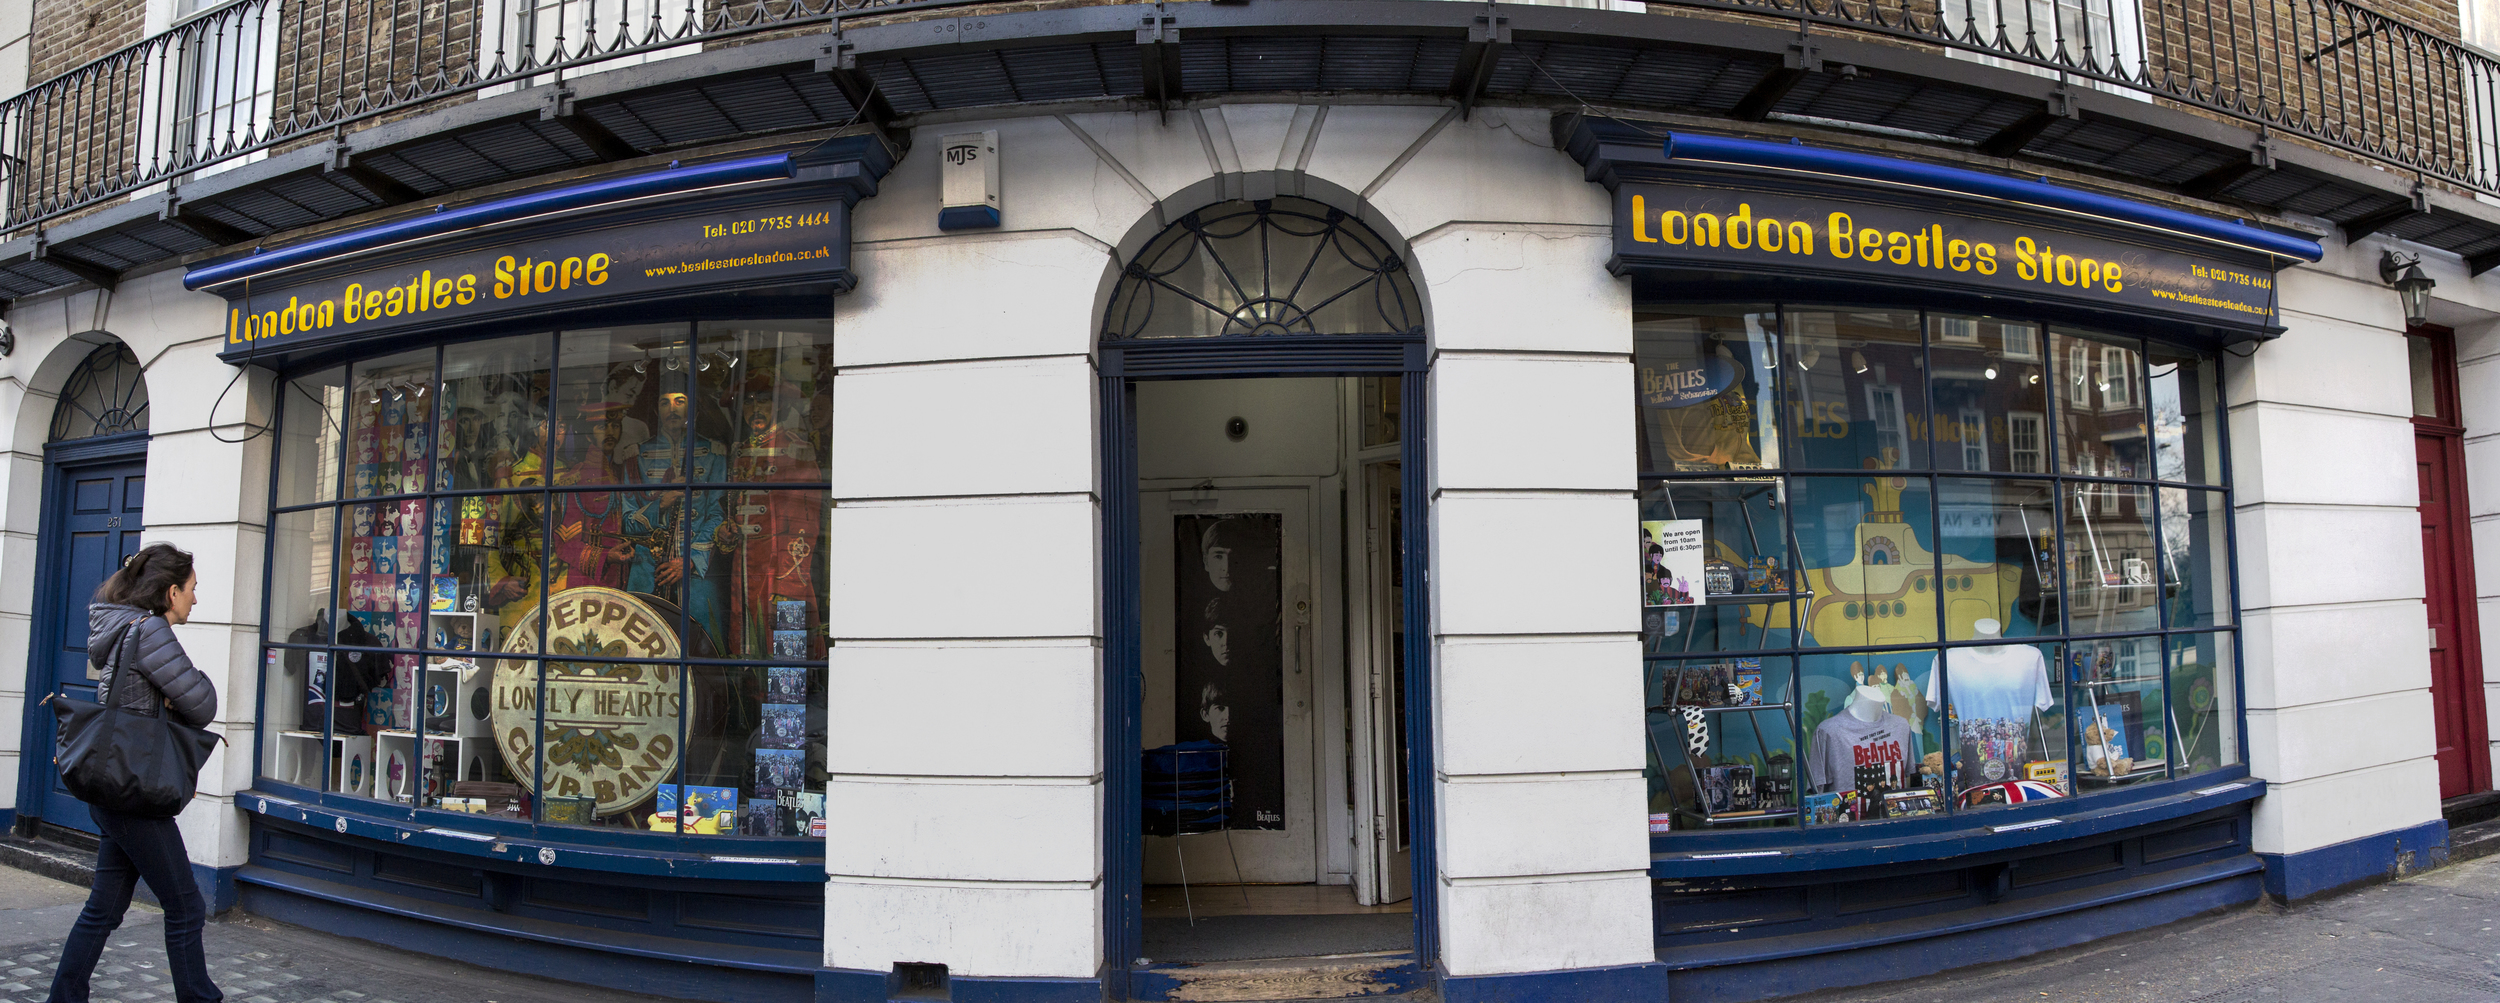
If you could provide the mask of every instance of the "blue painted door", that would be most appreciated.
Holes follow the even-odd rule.
[[[88,666],[88,606],[94,592],[122,561],[142,547],[145,460],[126,459],[101,463],[58,466],[42,522],[42,550],[50,556],[48,580],[37,589],[38,650],[30,665],[34,691],[93,700],[98,692]],[[95,829],[84,804],[61,788],[51,762],[56,718],[48,706],[30,707],[30,736],[37,736],[33,790],[38,794],[27,807],[49,823],[91,832]]]

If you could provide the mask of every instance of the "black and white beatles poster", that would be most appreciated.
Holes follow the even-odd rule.
[[[1284,829],[1283,669],[1281,551],[1281,514],[1175,515],[1176,595],[1176,734],[1183,741],[1213,740],[1227,744],[1234,791],[1230,815],[1233,829]]]

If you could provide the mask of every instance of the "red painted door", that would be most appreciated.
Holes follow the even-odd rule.
[[[2408,338],[2413,371],[2417,466],[2430,654],[2435,743],[2442,799],[2490,789],[2489,736],[2482,704],[2481,666],[2469,518],[2451,336],[2441,330],[2416,330]]]
[[[2430,634],[2431,686],[2442,799],[2474,792],[2471,745],[2487,740],[2472,731],[2465,702],[2481,694],[2475,680],[2466,677],[2458,614],[2461,602],[2471,600],[2457,594],[2458,538],[2469,530],[2449,486],[2455,480],[2449,458],[2449,437],[2436,433],[2417,433],[2417,473],[2421,496],[2420,512]]]

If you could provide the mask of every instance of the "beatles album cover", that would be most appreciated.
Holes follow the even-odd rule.
[[[767,749],[797,749],[802,747],[806,736],[806,706],[802,704],[763,704],[759,730],[758,745]]]
[[[798,749],[767,749],[758,749],[755,754],[755,791],[760,794],[785,790],[799,790],[805,786],[805,753]]]
[[[774,605],[774,629],[778,631],[789,630],[804,631],[807,627],[807,611],[809,604],[806,600],[775,600]]]

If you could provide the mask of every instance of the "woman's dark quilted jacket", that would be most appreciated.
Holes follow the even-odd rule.
[[[137,666],[142,677],[123,687],[113,705],[154,716],[160,703],[171,708],[176,719],[195,727],[206,727],[214,718],[218,703],[212,680],[192,665],[163,617],[132,606],[108,603],[90,604],[89,661],[96,670],[99,702],[112,690],[114,676],[121,667]],[[124,636],[124,627],[138,621]]]

